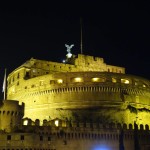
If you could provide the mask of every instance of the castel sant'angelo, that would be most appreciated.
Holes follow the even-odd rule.
[[[7,78],[7,99],[0,102],[0,150],[150,150],[150,132],[149,128],[150,124],[150,81],[141,77],[133,75],[129,75],[125,73],[125,68],[106,64],[103,58],[95,57],[81,54],[73,55],[70,50],[72,46],[66,45],[67,51],[66,60],[62,63],[36,59],[32,58],[10,73]]]

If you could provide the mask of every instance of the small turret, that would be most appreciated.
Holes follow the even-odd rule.
[[[13,128],[18,126],[19,127],[22,123],[22,119],[24,115],[24,103],[23,103],[20,105],[18,101],[10,100],[4,100],[0,105],[0,129],[6,132],[10,132],[14,129]]]

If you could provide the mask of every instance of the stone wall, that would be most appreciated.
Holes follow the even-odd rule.
[[[54,124],[56,120],[51,120],[49,125],[44,121],[42,126],[39,126],[39,124],[33,124],[29,118],[29,124],[20,128],[19,133],[6,133],[0,133],[0,150],[14,149],[18,149],[29,150],[34,149],[38,150],[41,149],[54,150],[59,150],[63,149],[68,150],[77,150],[75,149],[82,150],[84,149],[89,150],[93,150],[102,148],[114,150],[120,150],[120,147],[124,147],[124,149],[133,150],[135,147],[135,145],[143,150],[149,150],[150,146],[149,140],[150,136],[149,131],[149,127],[147,124],[144,128],[143,124],[138,127],[136,123],[135,126],[124,124],[124,125],[111,123],[111,124],[88,123],[79,123],[67,124],[67,122],[65,127],[63,120],[58,120],[60,123],[58,127]]]

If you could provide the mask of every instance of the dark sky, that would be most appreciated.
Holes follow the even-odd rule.
[[[76,54],[80,53],[80,18],[82,18],[83,36],[83,53],[87,55],[91,55],[104,58],[106,63],[112,65],[121,66],[126,68],[126,73],[144,77],[150,80],[150,63],[149,58],[150,42],[150,5],[147,1],[143,2],[131,2],[123,1],[121,2],[117,1],[83,0],[73,0],[67,1],[63,0],[58,1],[58,0],[53,1],[49,0],[49,2],[31,2],[21,1],[21,3],[8,2],[0,5],[0,52],[1,50],[0,59],[0,82],[1,88],[3,83],[4,69],[7,68],[7,75],[16,68],[32,57],[38,59],[58,61],[61,62],[64,57],[65,59],[66,51],[65,44],[72,44],[76,45],[72,48],[72,53]]]

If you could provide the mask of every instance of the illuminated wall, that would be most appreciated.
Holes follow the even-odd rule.
[[[138,77],[124,74],[104,72],[71,72],[53,73],[29,79],[24,79],[20,71],[19,85],[13,85],[8,86],[8,91],[7,95],[9,99],[17,99],[21,102],[26,103],[25,116],[26,117],[30,116],[33,120],[38,119],[42,121],[45,119],[63,118],[62,119],[66,118],[74,120],[78,118],[75,117],[78,116],[79,120],[85,119],[88,113],[92,120],[94,121],[103,119],[108,122],[112,121],[117,122],[133,123],[135,119],[141,124],[146,124],[149,119],[149,109],[150,111],[149,103],[150,99],[148,90],[150,84],[148,80]],[[25,71],[22,69],[23,73]],[[95,109],[95,111],[90,109]]]

